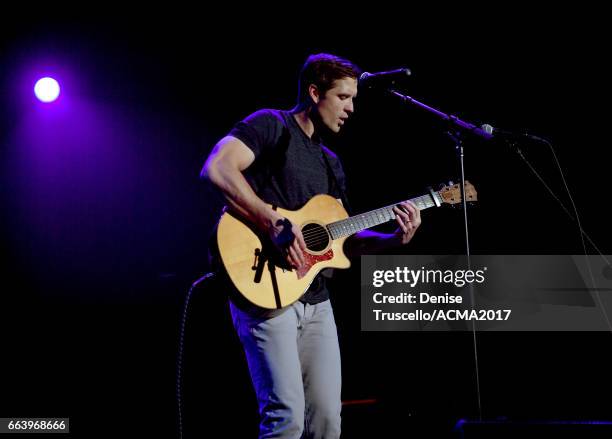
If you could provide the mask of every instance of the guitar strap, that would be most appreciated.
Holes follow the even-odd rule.
[[[340,195],[342,202],[346,210],[351,214],[352,210],[348,201],[346,194],[343,189],[339,184],[336,174],[330,163],[326,153],[321,147],[321,152],[325,161],[328,175],[328,179],[330,191],[331,193],[334,186]]]
[[[325,161],[328,175],[328,184],[330,189],[329,192],[332,192],[331,188],[335,187],[340,195],[340,199],[341,199],[344,207],[350,215],[352,211],[345,192],[342,187],[338,182],[338,179],[335,172],[330,163],[327,154],[323,148],[321,148],[321,152]],[[326,269],[320,272],[321,276],[316,277],[320,279],[322,277],[331,278],[333,274],[333,269]]]

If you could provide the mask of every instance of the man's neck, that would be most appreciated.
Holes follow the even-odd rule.
[[[310,109],[306,108],[301,110],[297,109],[299,111],[292,114],[298,124],[304,132],[308,137],[312,138],[315,131],[315,126],[310,116]]]

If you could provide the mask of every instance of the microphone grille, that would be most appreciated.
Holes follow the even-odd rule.
[[[494,129],[494,127],[489,124],[483,124],[481,127],[482,130],[488,134],[493,135]]]

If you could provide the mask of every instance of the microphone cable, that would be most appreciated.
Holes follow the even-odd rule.
[[[599,291],[595,286],[595,282],[590,261],[589,260],[584,238],[586,237],[590,243],[610,268],[610,262],[585,231],[582,227],[578,211],[570,191],[561,166],[553,146],[551,142],[544,138],[532,135],[528,135],[527,137],[531,139],[545,144],[549,147],[560,175],[562,181],[566,192],[571,204],[574,213],[573,216],[563,203],[546,182],[543,178],[531,164],[524,155],[521,149],[513,141],[512,144],[519,155],[552,196],[571,219],[576,223],[579,230],[585,260],[594,292],[609,330],[612,334],[612,325],[600,297]]]
[[[183,439],[183,406],[182,389],[183,367],[184,344],[185,338],[185,331],[188,315],[190,300],[194,289],[199,286],[199,284],[214,276],[212,272],[205,275],[193,283],[188,291],[185,299],[179,331],[179,336],[177,358],[176,383],[176,391],[178,426],[179,439]]]

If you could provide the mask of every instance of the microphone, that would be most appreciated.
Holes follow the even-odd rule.
[[[401,68],[395,70],[375,73],[363,72],[360,76],[358,82],[359,86],[371,88],[378,86],[389,86],[394,85],[396,81],[404,79],[411,75],[411,70],[408,68]]]
[[[485,132],[490,135],[494,137],[515,136],[520,136],[519,134],[513,133],[509,131],[503,130],[496,128],[489,124],[483,124],[480,128]]]
[[[534,135],[524,132],[514,132],[506,130],[496,128],[489,124],[484,124],[479,128],[483,131],[494,138],[509,140],[514,139],[519,140],[517,139],[526,138],[539,141],[544,141],[544,139]]]

